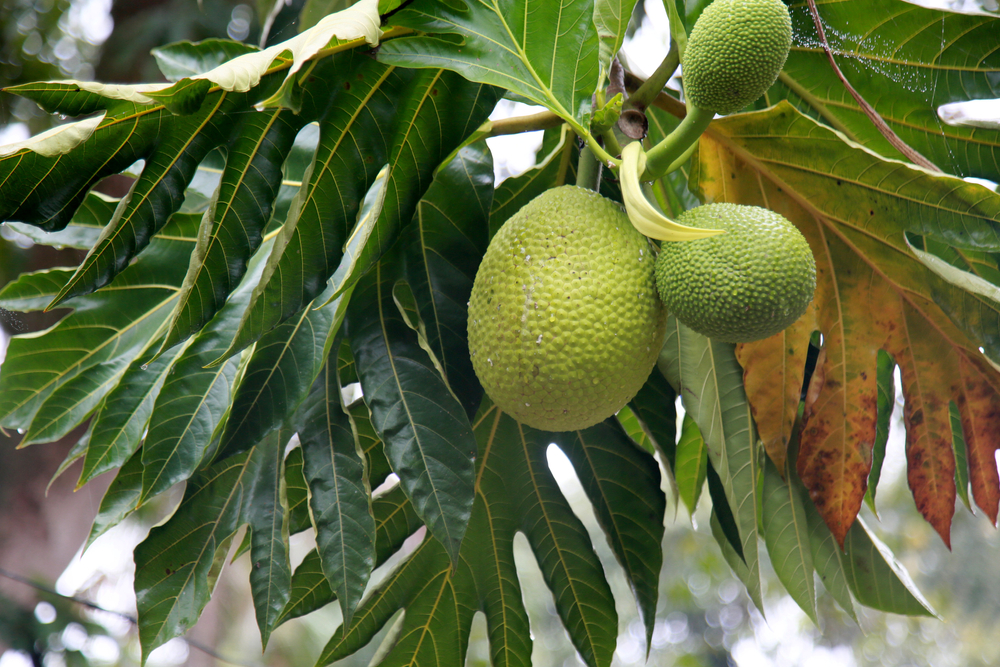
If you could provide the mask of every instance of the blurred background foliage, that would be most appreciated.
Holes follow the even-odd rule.
[[[773,572],[764,571],[766,621],[754,607],[726,565],[710,533],[708,494],[693,518],[676,501],[669,506],[656,626],[648,656],[631,593],[565,457],[553,446],[549,459],[565,492],[597,544],[618,602],[620,637],[614,664],[721,667],[726,665],[885,666],[905,665],[968,666],[1000,664],[1000,642],[996,641],[1000,611],[1000,579],[995,575],[1000,536],[984,517],[957,513],[952,534],[954,553],[948,552],[915,510],[904,481],[899,399],[878,498],[879,516],[865,516],[902,561],[941,616],[941,620],[895,616],[859,608],[860,627],[824,596],[820,601],[820,629],[813,625],[779,586]],[[252,44],[280,41],[296,33],[299,15],[341,9],[345,0],[11,0],[0,4],[0,87],[38,80],[75,78],[127,83],[162,80],[149,51],[170,42],[222,36]],[[133,616],[131,550],[175,502],[176,496],[144,510],[99,540],[82,558],[73,556],[78,540],[56,553],[57,570],[12,571],[12,548],[57,552],[52,536],[69,527],[55,523],[39,536],[0,535],[0,667],[23,665],[137,665],[139,652]],[[173,640],[150,656],[151,666],[217,664],[309,666],[340,621],[336,604],[278,629],[263,655],[246,582],[249,565],[245,556],[229,566],[200,624],[185,640]],[[535,640],[533,662],[540,667],[580,665],[526,544],[520,544],[517,560]],[[16,498],[44,498],[45,487],[70,442],[59,453],[36,465],[37,476],[0,475],[0,527],[35,522]],[[40,247],[0,227],[0,287],[22,271],[76,263],[80,254]],[[11,95],[0,95],[0,144],[21,141],[60,120]],[[653,66],[667,48],[661,0],[648,0],[637,7],[629,37],[645,41],[625,48],[632,61],[651,49]],[[509,137],[492,143],[498,171],[527,168],[523,154],[537,148],[541,138]],[[484,622],[476,619],[467,664],[489,665]],[[19,321],[0,311],[0,326],[20,333],[51,325],[52,315]],[[0,469],[14,470],[7,462],[49,447],[14,452],[16,436],[0,433]],[[364,667],[377,650],[378,641],[342,664]],[[293,538],[293,556],[301,559],[312,546],[302,535]],[[76,596],[117,614],[86,606],[60,596]]]

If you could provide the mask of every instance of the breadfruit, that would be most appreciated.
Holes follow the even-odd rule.
[[[665,328],[665,311],[656,293],[652,250],[646,238],[634,228],[620,206],[592,191],[570,186],[547,190],[513,215],[494,236],[478,270],[469,302],[468,336],[473,367],[487,394],[500,408],[522,423],[541,430],[560,431],[583,429],[610,417],[638,392],[651,371],[661,347]]]
[[[796,227],[781,215],[759,207],[730,204],[710,204],[695,208],[679,216],[678,222],[691,226],[727,230],[725,234],[695,241],[663,243],[656,264],[657,288],[665,305],[683,324],[709,337],[726,342],[746,342],[766,338],[788,327],[804,313],[813,297],[816,284],[816,264],[808,243]]]
[[[781,0],[715,0],[700,15],[692,31],[682,59],[682,72],[685,95],[692,104],[700,109],[723,115],[736,112],[757,100],[774,83],[786,60],[791,44],[791,22],[787,8]]]

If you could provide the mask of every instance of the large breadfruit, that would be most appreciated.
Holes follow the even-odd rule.
[[[592,191],[570,186],[550,189],[527,204],[504,224],[492,240],[477,273],[470,299],[468,333],[473,366],[488,395],[500,408],[528,426],[551,431],[584,429],[616,413],[644,384],[658,356],[664,333],[666,315],[655,288],[654,259],[647,239],[636,230],[618,205]]]

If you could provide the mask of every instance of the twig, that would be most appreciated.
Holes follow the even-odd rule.
[[[912,162],[926,169],[939,173],[943,173],[943,171],[902,140],[887,124],[873,107],[856,91],[843,74],[836,62],[831,48],[827,40],[823,26],[814,0],[807,0],[811,15],[819,36],[821,44],[834,71],[840,80],[873,124],[895,149]]]
[[[629,98],[628,104],[643,111],[662,90],[679,65],[680,59],[680,52],[676,40],[672,39],[668,53],[654,72]]]
[[[0,576],[4,577],[56,597],[88,608],[92,610],[117,616],[137,626],[137,619],[130,614],[122,612],[110,610],[85,599],[73,596],[68,596],[60,593],[53,588],[41,584],[16,573],[0,567]],[[243,667],[263,667],[257,663],[242,662],[219,654],[209,647],[195,640],[185,637],[184,640],[190,647],[200,651],[213,658],[222,662]]]
[[[489,133],[490,137],[522,133],[530,131],[542,130],[557,127],[564,122],[562,118],[550,111],[544,111],[534,114],[507,118],[491,121]]]

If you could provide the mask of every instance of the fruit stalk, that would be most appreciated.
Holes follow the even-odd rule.
[[[647,152],[645,170],[640,176],[641,181],[650,181],[660,178],[679,167],[683,162],[682,158],[691,150],[714,117],[714,112],[706,111],[689,104],[687,108],[687,114],[675,130],[658,144]]]
[[[577,178],[576,183],[577,187],[595,191],[599,191],[602,169],[602,165],[596,158],[589,145],[585,145],[580,152],[577,167]]]

